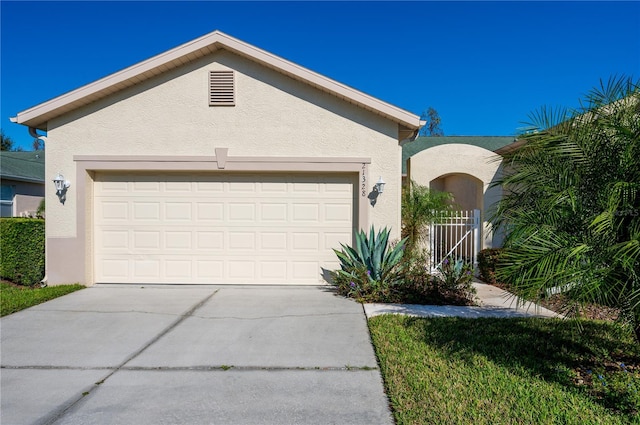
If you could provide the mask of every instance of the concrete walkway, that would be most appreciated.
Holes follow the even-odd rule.
[[[474,281],[473,285],[476,289],[479,306],[443,306],[400,304],[364,304],[366,317],[371,317],[383,314],[402,314],[419,317],[463,317],[467,318],[490,317],[502,318],[517,317],[554,317],[559,318],[563,316],[530,302],[524,302],[514,295],[494,286]]]
[[[1,397],[0,421],[1,425],[56,424],[224,424],[393,424],[361,305],[334,295],[325,288],[305,287],[120,286],[112,285],[88,288],[0,319],[1,337]]]

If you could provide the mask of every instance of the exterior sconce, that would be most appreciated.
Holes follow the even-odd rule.
[[[66,190],[66,189],[70,187],[70,183],[67,179],[66,181],[64,177],[61,173],[58,173],[54,178],[53,180],[58,196],[62,195]]]
[[[385,183],[381,176],[378,181],[375,184],[374,189],[378,194],[382,194],[384,190]]]

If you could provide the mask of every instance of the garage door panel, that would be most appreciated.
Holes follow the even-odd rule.
[[[97,173],[94,188],[94,234],[95,278],[98,283],[227,283],[316,284],[321,282],[321,267],[334,269],[339,266],[333,248],[339,248],[339,242],[350,243],[353,234],[355,176],[343,175],[320,176],[316,175],[182,174],[119,174]]]
[[[130,261],[126,258],[111,258],[97,261],[96,266],[96,270],[98,274],[105,277],[105,278],[117,283],[126,281],[130,277],[129,265]]]
[[[293,236],[293,248],[297,251],[302,250],[318,252],[321,248],[320,243],[320,234],[317,232],[294,232],[292,236]]]
[[[286,252],[287,248],[290,244],[288,242],[288,237],[287,232],[261,232],[259,236],[260,241],[259,245],[261,252],[265,252],[272,253],[275,251]]]
[[[350,223],[351,204],[343,203],[328,203],[324,205],[324,221],[334,223]]]
[[[184,231],[165,231],[164,233],[165,241],[164,245],[166,249],[171,250],[191,250],[193,247],[194,232]]]
[[[133,216],[134,220],[136,220],[138,224],[144,224],[144,222],[159,222],[160,216],[161,207],[159,202],[132,201]]]
[[[133,184],[132,192],[138,193],[156,194],[160,192],[160,183],[156,181],[146,181],[143,180],[139,181],[134,181]]]
[[[345,241],[350,241],[351,235],[346,232],[336,232],[338,233],[330,232],[323,233],[324,238],[324,242],[323,249],[328,251],[333,252],[332,249],[340,249],[340,243],[345,243]]]
[[[196,234],[196,248],[199,250],[220,250],[224,249],[224,231],[197,231]]]
[[[124,221],[126,222],[129,218],[129,202],[104,201],[97,210],[98,215],[98,219],[103,222],[112,221],[110,222]]]
[[[256,218],[255,210],[256,208],[254,203],[239,202],[235,201],[228,202],[228,209],[227,220],[230,224],[234,222],[253,223]]]
[[[275,222],[286,223],[288,219],[288,205],[285,203],[281,203],[263,202],[260,206],[260,220],[263,222]]]
[[[193,207],[192,202],[164,202],[164,217],[165,221],[181,221],[188,222],[192,220],[192,209]]]
[[[217,222],[222,223],[224,219],[224,204],[220,202],[196,202],[196,220],[200,222],[206,221],[209,222]]]
[[[246,251],[255,252],[256,248],[256,234],[253,232],[247,232],[230,231],[228,234],[228,248],[231,253],[241,251]]]
[[[135,281],[150,282],[161,279],[160,268],[161,270],[161,263],[160,259],[133,259],[133,277]]]
[[[300,222],[304,222],[305,224],[318,222],[320,218],[320,207],[317,203],[310,202],[306,203],[294,203],[293,206],[292,223]]]

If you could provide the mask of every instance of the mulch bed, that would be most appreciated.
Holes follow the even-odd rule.
[[[615,321],[619,318],[620,310],[618,309],[597,304],[591,303],[579,305],[574,302],[569,301],[565,296],[560,294],[548,297],[536,301],[536,303],[545,308],[568,317],[574,317],[595,320]],[[493,285],[507,291],[512,292],[508,285],[500,283],[494,283]]]

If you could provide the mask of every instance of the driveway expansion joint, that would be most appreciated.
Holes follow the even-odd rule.
[[[102,367],[98,366],[94,367],[88,367],[66,366],[40,365],[23,365],[19,366],[5,365],[1,365],[0,369],[17,370],[75,370],[79,371],[100,370],[115,370],[119,367],[115,366],[106,366]]]
[[[162,316],[182,316],[181,314],[171,313],[156,312],[152,311],[128,310],[99,311],[91,310],[54,310],[44,309],[41,308],[35,311],[35,313],[48,313],[55,312],[78,313],[103,314],[129,314],[131,313],[146,314]]]
[[[314,317],[325,317],[348,316],[361,316],[360,312],[356,313],[337,313],[315,314],[302,314],[280,315],[271,316],[249,317],[225,316],[204,316],[196,315],[190,316],[195,318],[209,320],[245,320],[250,321],[255,320],[274,319],[278,319]]]
[[[190,317],[219,291],[217,288],[214,292],[208,295],[194,305],[188,310],[182,314],[172,323],[160,332],[141,348],[128,357],[119,365],[114,368],[105,369],[110,371],[106,376],[96,382],[92,386],[81,393],[80,396],[74,399],[69,403],[49,415],[38,422],[44,425],[52,425],[60,419],[75,407],[82,401],[87,399],[91,395],[94,390],[100,386],[118,371],[123,369],[125,365],[137,357],[168,333],[185,320]]]
[[[271,371],[275,372],[286,371],[316,371],[318,372],[333,371],[356,372],[361,371],[374,371],[379,370],[378,367],[366,366],[319,366],[315,367],[279,366],[244,366],[218,365],[216,366],[194,366],[172,367],[144,367],[126,366],[119,369],[123,371],[148,371],[152,372],[165,371],[209,371],[216,372],[239,371],[245,372],[260,371]]]

